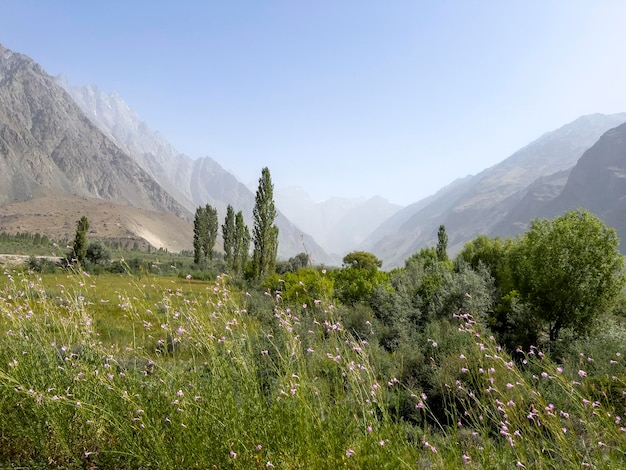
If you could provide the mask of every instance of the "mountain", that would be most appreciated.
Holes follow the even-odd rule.
[[[500,163],[476,175],[459,180],[425,200],[407,207],[385,222],[359,247],[374,253],[383,260],[387,268],[401,265],[407,257],[424,247],[436,245],[438,225],[445,225],[449,240],[449,250],[451,254],[458,252],[466,242],[481,234],[492,236],[507,236],[523,231],[527,225],[526,215],[536,210],[538,215],[546,202],[557,197],[566,185],[569,173],[586,150],[590,148],[606,131],[626,122],[626,113],[610,115],[597,114],[584,116],[558,129],[545,134]]]
[[[70,213],[71,220],[58,220],[54,223],[57,230],[66,223],[75,224],[81,215],[89,215],[105,201],[111,210],[115,207],[124,207],[127,214],[136,213],[138,219],[171,223],[181,228],[173,239],[164,239],[164,247],[181,247],[182,237],[191,234],[191,213],[158,184],[149,174],[96,127],[84,114],[68,94],[30,58],[11,51],[0,45],[0,205],[11,208],[10,213],[0,218],[0,230],[8,230],[15,224],[34,227],[54,209],[50,204],[56,196],[71,208],[81,208],[82,212]],[[136,223],[128,222],[127,226],[119,226],[114,237],[143,239],[138,232]],[[39,207],[39,212],[28,212],[26,205]]]
[[[368,199],[362,198],[344,198],[334,197],[321,201],[314,201],[300,187],[291,187],[278,190],[275,196],[277,207],[300,228],[314,237],[328,253],[333,254],[339,264],[344,255],[353,250],[379,225],[400,209],[401,206],[393,204],[378,195]]]
[[[567,182],[561,193],[550,205],[550,213],[561,213],[572,208],[581,207],[586,209],[602,218],[607,225],[616,229],[621,242],[621,249],[624,253],[626,246],[626,123],[606,132],[590,149],[585,152],[571,172]]]
[[[142,121],[127,103],[116,93],[105,94],[95,86],[74,87],[63,77],[58,77],[57,82],[68,92],[83,111],[96,126],[129,155],[182,205],[190,211],[201,205],[210,204],[217,209],[220,220],[224,218],[229,203],[237,211],[241,210],[249,227],[253,225],[252,214],[255,203],[255,194],[210,157],[192,158],[178,151],[159,133],[151,130],[146,123]],[[317,263],[332,264],[335,260],[309,235],[303,232],[284,215],[279,212],[275,223],[279,228],[279,257],[288,258],[306,250]]]
[[[616,229],[621,241],[621,251],[626,251],[626,123],[605,132],[596,143],[584,153],[569,173],[558,194],[542,200],[531,193],[521,201],[503,222],[499,229],[504,232],[515,226],[526,228],[534,217],[552,218],[562,214],[568,210],[579,208],[587,209],[602,219],[607,225]]]

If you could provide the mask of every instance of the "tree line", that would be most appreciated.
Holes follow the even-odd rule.
[[[273,186],[269,169],[264,166],[259,182],[255,198],[255,205],[253,211],[253,224],[252,237],[249,230],[245,223],[242,211],[236,213],[232,205],[228,204],[224,221],[221,227],[225,263],[230,272],[236,275],[246,274],[250,277],[258,280],[266,277],[275,270],[278,247],[278,228],[275,224],[277,213],[275,206],[273,194]],[[219,227],[217,210],[210,205],[196,208],[194,223],[194,237],[193,241],[194,255],[194,263],[201,267],[206,266],[213,258]],[[250,260],[250,246],[251,240],[255,246]]]

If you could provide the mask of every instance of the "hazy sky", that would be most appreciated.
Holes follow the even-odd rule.
[[[178,150],[194,158],[209,155],[245,183],[258,180],[262,166],[269,166],[276,187],[301,186],[313,197],[381,195],[401,205],[415,202],[460,177],[476,173],[501,161],[535,138],[585,114],[626,112],[626,0],[412,1],[325,0],[171,1],[109,0],[105,2],[4,0],[0,17],[0,43],[39,62],[50,75],[65,74],[72,85],[96,84],[104,93],[117,92],[152,129],[160,131]]]

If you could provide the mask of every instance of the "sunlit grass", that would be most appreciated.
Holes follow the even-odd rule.
[[[535,349],[517,352],[516,363],[466,314],[450,319],[448,329],[433,330],[428,353],[432,355],[432,372],[439,397],[435,402],[421,390],[409,390],[395,377],[386,377],[374,366],[383,354],[376,346],[346,333],[334,307],[323,302],[292,310],[268,291],[274,307],[265,319],[247,312],[247,293],[232,290],[225,277],[212,282],[146,276],[67,274],[35,276],[6,272],[0,288],[0,464],[68,468],[464,468],[620,468],[626,448],[625,410],[615,404],[626,387],[622,354],[617,350],[607,366],[614,374],[595,374],[593,359],[583,355],[576,364],[555,364]],[[406,423],[393,410],[400,396],[409,397],[409,405],[421,419]]]

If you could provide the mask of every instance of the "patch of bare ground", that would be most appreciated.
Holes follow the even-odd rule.
[[[8,267],[17,266],[25,264],[30,260],[30,256],[26,255],[4,254],[0,254],[0,266],[4,266]],[[35,258],[40,259],[44,259],[48,261],[52,262],[56,264],[61,264],[63,257],[43,256],[35,256]]]
[[[34,197],[26,201],[17,201],[0,206],[0,232],[15,233],[21,232],[38,233],[56,239],[73,239],[77,222],[83,215],[87,217],[90,225],[88,238],[94,239],[124,241],[131,243],[149,244],[155,248],[162,248],[174,252],[191,249],[193,236],[192,224],[172,214],[139,209],[134,207],[117,205],[100,199],[64,194],[54,193]]]

